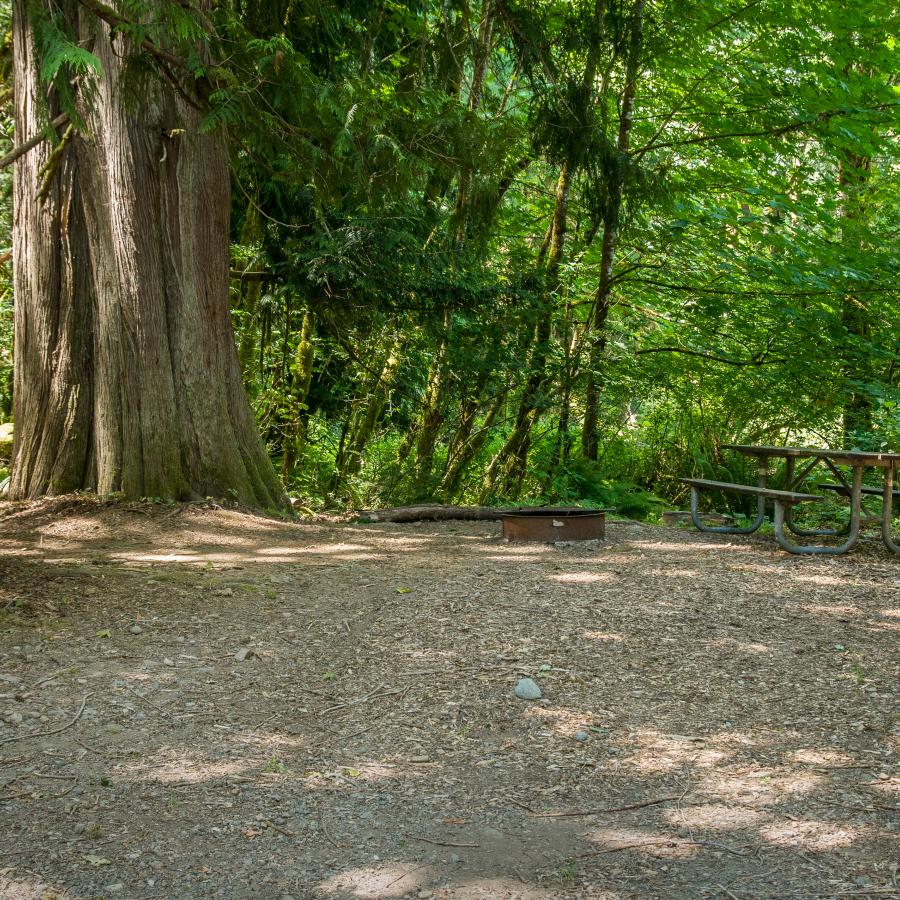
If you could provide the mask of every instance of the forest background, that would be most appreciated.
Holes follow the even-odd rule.
[[[232,172],[231,310],[244,382],[268,449],[289,492],[311,507],[385,505],[436,499],[448,502],[586,502],[645,517],[678,494],[678,475],[742,478],[719,448],[722,443],[814,443],[897,450],[900,446],[900,271],[898,11],[893,2],[590,0],[374,0],[370,2],[227,0],[202,17],[187,3],[157,3],[156,46],[191,46],[200,27],[220,51],[202,127],[227,132]],[[0,420],[11,417],[13,296],[9,253],[0,269]],[[42,32],[48,77],[93,65],[64,34],[52,35]],[[9,9],[4,10],[2,125],[12,147]],[[11,243],[11,169],[1,173],[0,247]],[[121,4],[141,22],[145,5]]]

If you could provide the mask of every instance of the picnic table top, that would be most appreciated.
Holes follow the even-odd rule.
[[[815,458],[828,459],[837,464],[878,466],[886,467],[900,463],[900,453],[802,447],[784,447],[761,445],[722,444],[722,449],[731,450],[753,456],[772,458]]]

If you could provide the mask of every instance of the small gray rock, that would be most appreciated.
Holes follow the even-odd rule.
[[[575,739],[580,742],[588,742],[589,737],[588,731],[580,730],[575,733]]]
[[[143,630],[139,625],[135,624],[129,628],[129,632],[133,635],[140,635]]]
[[[252,649],[247,647],[241,647],[235,654],[235,661],[242,662],[257,655],[255,653]]]
[[[536,682],[530,678],[521,678],[515,687],[515,696],[520,699],[527,700],[537,700],[542,698],[542,693]]]
[[[176,665],[174,661],[170,658],[166,657],[163,660],[164,665],[168,666],[173,667]]]

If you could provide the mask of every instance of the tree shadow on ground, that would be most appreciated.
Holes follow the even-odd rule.
[[[504,544],[490,523],[403,526],[295,526],[221,511],[156,518],[113,510],[89,510],[7,531],[0,545],[0,711],[23,710],[23,722],[0,725],[0,795],[11,827],[0,847],[0,896],[269,897],[719,897],[829,896],[894,891],[897,808],[896,632],[900,623],[896,562],[873,551],[836,560],[796,560],[760,541],[728,541],[662,529],[614,525],[599,552]],[[524,674],[539,681],[545,697],[534,704],[516,700],[511,689]]]

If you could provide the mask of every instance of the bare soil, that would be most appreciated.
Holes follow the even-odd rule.
[[[218,508],[130,506],[66,498],[0,509],[0,898],[703,898],[897,896],[900,719],[897,708],[900,565],[872,536],[857,553],[834,559],[795,558],[777,550],[771,537],[723,538],[674,529],[613,522],[601,547],[503,544],[498,523],[356,524],[333,522],[291,524]],[[539,682],[544,699],[528,703],[513,696],[522,675]]]

